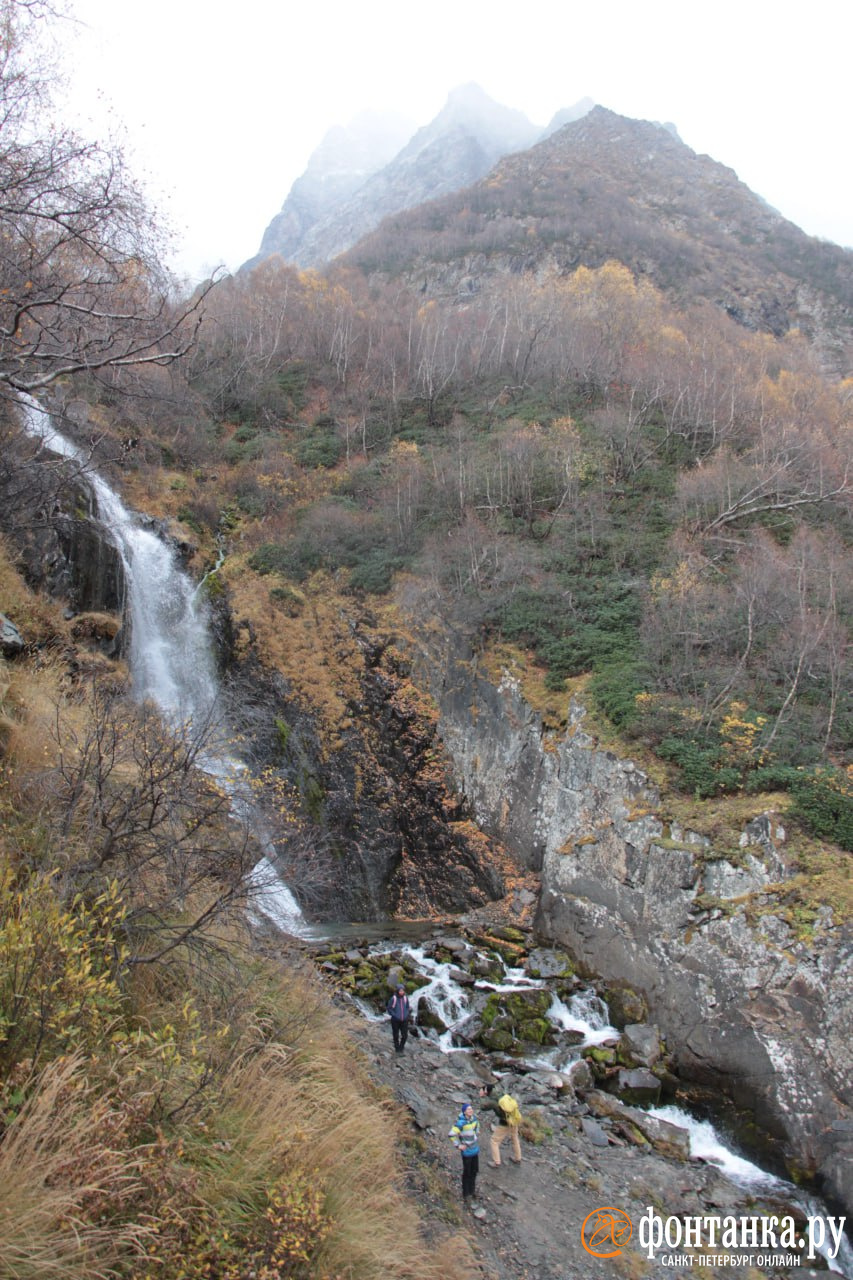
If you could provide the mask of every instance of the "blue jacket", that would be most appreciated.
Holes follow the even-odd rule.
[[[463,1157],[477,1155],[479,1151],[479,1135],[480,1127],[479,1120],[474,1116],[470,1121],[466,1120],[464,1112],[461,1112],[449,1135],[454,1146],[461,1151]]]
[[[392,1018],[401,1021],[405,1021],[409,1019],[410,1015],[410,1004],[407,996],[395,993],[389,999],[385,1010],[390,1014]]]

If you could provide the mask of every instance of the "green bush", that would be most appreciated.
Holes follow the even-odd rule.
[[[343,455],[344,445],[340,438],[334,433],[323,431],[322,433],[312,434],[299,443],[296,450],[296,458],[301,466],[313,469],[325,468],[330,469],[337,465]]]
[[[290,617],[298,617],[302,612],[305,605],[305,597],[301,592],[288,585],[272,587],[269,594],[272,603],[282,612]]]
[[[789,814],[802,822],[810,832],[822,839],[830,840],[846,850],[853,851],[853,789],[844,770],[827,767],[817,767],[807,770],[784,764],[772,764],[755,771],[748,780],[747,790],[751,792],[773,789],[789,791],[795,800]]]
[[[707,798],[740,789],[743,779],[742,770],[723,763],[722,748],[719,742],[690,738],[668,737],[661,742],[657,752],[661,757],[674,763],[680,768],[684,786],[698,798]]]
[[[350,573],[349,585],[351,589],[362,591],[377,595],[387,594],[391,589],[393,573],[404,565],[403,559],[382,548],[374,548],[361,562],[353,567]]]
[[[791,813],[802,821],[818,837],[832,841],[848,851],[853,851],[853,791],[843,770],[825,768],[802,774],[793,786],[794,803]]]
[[[289,366],[277,374],[275,382],[279,406],[287,416],[292,416],[304,408],[307,398],[308,370],[307,366],[297,362]]]
[[[262,575],[276,573],[302,582],[315,570],[322,566],[323,558],[319,550],[300,540],[294,540],[288,544],[274,543],[265,543],[250,555],[248,562],[251,569]]]
[[[626,664],[634,660],[638,648],[640,607],[635,587],[616,578],[598,581],[575,578],[565,592],[553,586],[537,591],[520,591],[491,617],[505,639],[533,648],[539,660],[548,667],[547,687],[559,690],[565,678],[616,663]]]
[[[593,675],[589,687],[599,709],[619,728],[630,728],[638,719],[637,695],[648,689],[648,671],[639,660],[621,660],[617,658],[610,662],[603,663]]]
[[[226,462],[233,465],[248,461],[255,460],[261,456],[263,445],[262,439],[253,432],[248,438],[241,440],[237,438],[237,434],[230,440],[226,442],[223,448],[223,456]]]

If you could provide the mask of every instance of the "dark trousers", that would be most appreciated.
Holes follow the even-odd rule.
[[[401,1051],[405,1046],[408,1036],[408,1019],[403,1020],[392,1017],[391,1022],[394,1046],[396,1050]]]
[[[479,1167],[479,1159],[478,1154],[462,1155],[462,1190],[463,1198],[474,1197],[475,1193],[476,1180]]]

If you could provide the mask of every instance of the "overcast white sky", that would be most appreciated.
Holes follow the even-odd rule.
[[[440,110],[451,88],[471,80],[539,125],[585,95],[625,116],[674,122],[687,145],[731,167],[752,189],[809,233],[853,247],[853,98],[850,53],[853,43],[853,5],[842,0],[816,0],[793,9],[763,0],[722,0],[702,6],[679,0],[555,0],[507,4],[502,0],[434,0],[427,6],[388,0],[228,0],[70,0],[81,24],[67,42],[75,97],[92,131],[103,132],[108,118],[124,130],[134,170],[145,179],[180,235],[174,266],[196,279],[220,262],[234,269],[258,250],[262,233],[325,131],[366,109],[395,110],[424,125]]]

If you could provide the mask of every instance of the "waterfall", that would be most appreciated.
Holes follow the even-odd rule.
[[[209,734],[217,721],[220,694],[206,614],[199,603],[196,585],[179,566],[173,550],[151,530],[144,528],[108,484],[88,467],[84,453],[56,430],[48,413],[29,397],[21,401],[25,430],[49,451],[79,464],[95,499],[98,518],[118,550],[125,574],[125,611],[130,633],[128,656],[135,698],[152,702],[175,730]],[[300,933],[305,925],[294,897],[275,872],[271,859],[273,842],[253,813],[244,764],[228,753],[223,732],[218,731],[212,748],[199,756],[201,766],[228,789],[236,816],[251,819],[265,849],[265,856],[253,871],[253,904],[265,916],[290,933]]]

